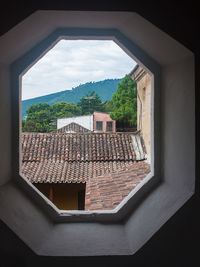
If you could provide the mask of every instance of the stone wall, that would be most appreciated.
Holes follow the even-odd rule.
[[[143,69],[139,66],[138,66],[131,72],[131,76],[137,83],[137,130],[140,130],[142,134],[144,140],[147,153],[149,159],[150,159],[151,151],[151,76]]]

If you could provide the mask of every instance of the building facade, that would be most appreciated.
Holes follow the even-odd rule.
[[[23,133],[21,137],[22,147],[22,164],[21,170],[22,174],[61,210],[85,210],[114,209],[146,176],[150,171],[150,165],[144,161],[145,155],[140,136],[140,133],[113,133],[109,132],[105,133],[83,132],[85,133]]]
[[[57,119],[57,129],[60,129],[72,123],[75,123],[89,130],[89,131],[93,131],[93,114],[89,115],[77,116],[72,117]]]
[[[130,75],[132,79],[136,81],[137,85],[137,130],[141,131],[144,141],[146,149],[147,155],[147,157],[150,161],[151,149],[151,77],[141,66],[137,65],[136,66],[131,72]]]
[[[109,113],[99,112],[95,111],[93,114],[93,118],[94,122],[93,124],[94,126],[93,131],[96,132],[116,132],[116,121],[111,119]]]
[[[70,126],[74,126],[74,124],[79,125],[80,131],[82,132],[84,127],[85,131],[100,132],[116,132],[116,121],[111,119],[109,113],[96,111],[93,114],[89,115],[78,116],[66,118],[62,118],[57,120],[57,131],[62,132],[69,133],[73,133],[77,132],[78,127],[74,128]]]

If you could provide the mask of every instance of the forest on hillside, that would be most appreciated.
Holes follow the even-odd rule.
[[[121,79],[107,79],[97,82],[88,82],[84,84],[80,84],[79,86],[72,88],[72,90],[67,90],[59,92],[53,94],[49,94],[44,96],[34,98],[25,100],[22,101],[22,118],[24,119],[27,114],[26,111],[32,104],[45,103],[52,105],[56,103],[62,102],[73,103],[77,104],[80,100],[83,97],[94,90],[96,94],[98,94],[102,102],[113,99],[112,98],[112,94],[116,92],[117,86]]]
[[[137,85],[128,74],[118,84],[116,92],[112,94],[112,98],[103,102],[98,94],[94,90],[80,98],[79,102],[77,103],[70,102],[70,103],[63,101],[51,105],[48,103],[43,103],[31,104],[26,111],[27,117],[25,120],[22,120],[22,132],[50,132],[56,129],[56,121],[58,118],[62,118],[85,115],[91,114],[95,111],[99,111],[106,112],[110,113],[111,118],[115,120],[119,123],[125,125],[125,127],[132,127],[136,126],[137,122]]]

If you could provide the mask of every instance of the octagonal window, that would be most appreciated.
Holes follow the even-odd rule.
[[[58,208],[62,210],[112,210],[140,184],[151,170],[151,138],[152,80],[151,76],[141,65],[137,63],[129,56],[112,40],[61,40],[39,60],[23,74],[21,84],[21,157],[21,175],[30,182]]]

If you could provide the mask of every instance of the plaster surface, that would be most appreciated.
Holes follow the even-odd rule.
[[[74,122],[91,131],[93,131],[93,115],[83,115],[85,116],[80,116],[68,118],[62,118],[57,120],[57,129],[59,129],[69,124]]]
[[[194,58],[191,52],[169,36],[135,13],[123,12],[91,12],[51,11],[38,11],[16,26],[0,38],[0,81],[2,101],[0,122],[2,126],[1,133],[3,142],[0,143],[4,156],[0,158],[0,203],[0,214],[1,218],[32,250],[41,255],[62,256],[128,255],[135,253],[194,193],[195,176],[194,117]],[[98,213],[87,213],[84,220],[79,220],[80,214],[74,214],[75,222],[66,219],[67,215],[71,219],[71,214],[60,214],[58,209],[50,204],[47,199],[40,197],[24,179],[20,179],[17,161],[18,156],[17,140],[12,139],[12,136],[16,137],[20,135],[14,131],[18,128],[19,110],[18,106],[19,94],[16,88],[20,88],[16,79],[14,84],[11,78],[11,66],[16,62],[21,62],[20,66],[15,63],[15,69],[21,73],[38,59],[38,55],[46,53],[41,42],[47,37],[46,44],[53,45],[50,33],[61,27],[78,27],[83,30],[83,38],[89,38],[83,28],[94,28],[93,38],[100,38],[94,35],[95,29],[103,29],[102,33],[106,33],[105,29],[117,29],[127,38],[123,39],[122,35],[118,34],[116,41],[126,52],[145,68],[151,71],[154,75],[154,81],[155,91],[152,95],[152,99],[155,104],[152,108],[154,128],[151,142],[154,150],[152,163],[155,168],[150,176],[144,181],[144,185],[139,187],[113,211]],[[25,55],[27,60],[17,61]],[[57,216],[62,219],[56,221]],[[38,50],[33,50],[36,45]]]

